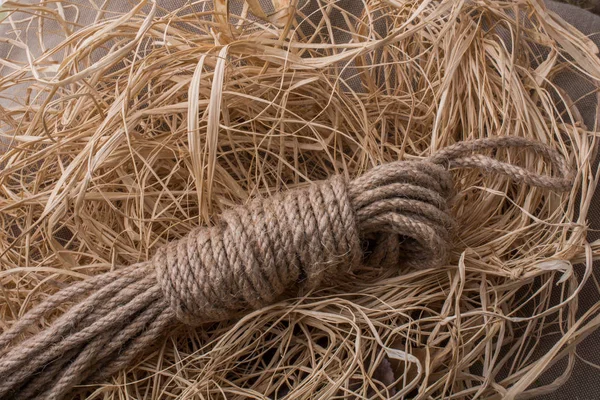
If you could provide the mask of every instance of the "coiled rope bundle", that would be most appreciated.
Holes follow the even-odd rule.
[[[193,325],[230,318],[248,310],[256,309],[288,296],[323,285],[327,280],[364,262],[381,265],[408,265],[415,268],[442,266],[452,246],[453,221],[449,206],[453,184],[448,168],[474,168],[506,175],[518,182],[559,191],[568,191],[572,185],[572,174],[567,163],[557,151],[541,143],[517,137],[497,137],[458,143],[442,150],[426,160],[415,162],[400,161],[381,166],[350,182],[338,176],[300,190],[289,191],[268,199],[257,199],[246,206],[233,209],[223,215],[218,225],[194,229],[186,237],[163,248],[149,261],[106,273],[72,285],[46,299],[0,336],[0,398],[33,398],[56,399],[65,397],[75,385],[103,380],[128,365],[178,322]],[[556,175],[547,177],[473,151],[523,146],[549,160]],[[76,302],[71,308],[41,332],[26,338],[22,338],[30,326],[65,302]],[[366,241],[372,243],[368,251],[364,251]]]

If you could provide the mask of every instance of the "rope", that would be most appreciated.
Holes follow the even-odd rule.
[[[177,324],[199,325],[206,322],[224,320],[304,291],[331,283],[336,276],[363,263],[385,267],[404,265],[416,268],[443,267],[451,250],[454,225],[449,206],[453,185],[448,168],[473,168],[505,175],[518,182],[559,191],[570,190],[573,179],[568,164],[557,151],[541,143],[517,137],[496,137],[457,143],[422,161],[414,162],[399,161],[377,167],[352,182],[338,176],[302,189],[285,192],[268,199],[256,199],[245,206],[226,211],[217,226],[196,228],[182,239],[171,243],[159,250],[151,260],[87,279],[64,289],[46,299],[0,336],[0,398],[31,399],[60,399],[66,397],[76,385],[98,382],[127,367]],[[549,161],[556,176],[544,175],[473,152],[519,146],[533,151]],[[40,319],[66,302],[80,301],[39,333],[21,338]]]

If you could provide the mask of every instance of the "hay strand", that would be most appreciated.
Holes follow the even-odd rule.
[[[106,382],[80,389],[89,399],[123,396],[154,398],[330,398],[529,398],[552,391],[571,374],[577,344],[598,327],[598,304],[578,317],[578,297],[584,284],[593,284],[592,262],[600,248],[586,241],[588,208],[598,179],[593,166],[595,135],[582,125],[576,102],[553,83],[556,76],[567,71],[597,87],[600,71],[594,43],[544,9],[542,1],[365,1],[350,6],[344,2],[280,2],[259,12],[255,3],[190,2],[168,10],[160,2],[142,1],[126,11],[110,0],[94,10],[88,3],[7,1],[2,7],[11,35],[0,40],[14,48],[0,63],[0,166],[0,330],[9,331],[30,309],[67,285],[84,285],[84,278],[150,259],[157,249],[200,225],[210,225],[229,207],[337,174],[353,179],[377,165],[398,160],[420,160],[457,142],[492,136],[516,136],[547,143],[577,168],[574,188],[566,194],[520,185],[504,177],[462,169],[453,171],[456,192],[452,212],[457,221],[456,245],[447,266],[420,271],[362,266],[330,287],[256,311],[240,319],[170,333],[133,366],[122,369],[131,360],[117,359],[107,366]],[[513,148],[487,154],[545,175],[549,167],[533,154]],[[73,299],[61,299],[49,316],[22,323],[31,336],[60,316]],[[164,329],[164,318],[151,309],[139,321],[151,321],[152,332]],[[562,369],[552,384],[540,385],[537,381],[554,364]],[[539,338],[558,333],[554,346],[544,350]],[[574,263],[584,263],[583,274],[575,273]],[[122,345],[117,340],[106,352]]]

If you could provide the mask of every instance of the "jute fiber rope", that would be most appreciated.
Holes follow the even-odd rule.
[[[414,162],[400,161],[380,166],[349,182],[338,176],[300,190],[289,191],[268,199],[256,199],[247,205],[225,212],[217,226],[196,228],[182,239],[162,248],[150,261],[123,268],[79,282],[54,294],[36,307],[0,336],[0,398],[39,399],[60,399],[68,395],[76,385],[100,381],[127,367],[170,329],[181,323],[194,325],[231,318],[242,313],[326,284],[328,280],[363,263],[385,266],[405,264],[415,268],[439,267],[443,265],[452,246],[453,219],[449,208],[453,187],[449,168],[474,168],[506,175],[518,182],[559,191],[570,190],[572,183],[572,174],[567,163],[557,151],[541,143],[518,137],[496,137],[458,143],[442,150],[426,160]],[[497,149],[520,146],[542,156],[551,163],[554,175],[544,176],[475,152],[486,149]],[[26,335],[30,327],[65,302],[75,303],[69,310],[36,335]]]

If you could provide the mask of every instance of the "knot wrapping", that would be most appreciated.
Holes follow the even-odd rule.
[[[449,214],[448,201],[453,190],[449,172],[440,166],[426,162],[403,162],[378,167],[350,183],[338,176],[311,185],[303,189],[287,191],[266,199],[255,199],[247,205],[224,212],[217,226],[196,228],[181,240],[171,243],[157,252],[151,263],[156,270],[157,278],[164,295],[178,319],[188,325],[230,318],[240,312],[271,304],[292,288],[291,295],[316,288],[339,274],[340,270],[350,271],[362,261],[377,265],[408,265],[421,268],[443,264],[448,252],[453,219]],[[363,253],[364,242],[374,242],[373,258]]]
[[[164,247],[149,261],[123,268],[76,283],[52,295],[33,309],[0,336],[0,398],[64,398],[76,385],[100,381],[128,366],[179,321],[191,325],[222,320],[320,286],[344,271],[349,271],[361,263],[385,267],[403,265],[415,268],[442,267],[446,261],[452,245],[453,218],[450,211],[453,183],[447,168],[474,168],[506,175],[515,181],[561,191],[571,189],[573,177],[568,164],[557,151],[544,144],[517,137],[496,137],[457,143],[422,161],[400,161],[380,166],[351,181],[338,176],[303,188],[282,193],[268,199],[256,199],[245,206],[226,211],[216,226],[196,228],[183,238]],[[522,146],[549,160],[556,176],[541,175],[473,151]],[[46,315],[65,302],[74,302],[71,308],[42,331],[19,341],[19,337]]]
[[[286,192],[267,199],[256,199],[246,206],[226,211],[217,226],[196,228],[183,239],[172,243],[158,251],[152,262],[157,270],[158,281],[173,311],[182,322],[192,324],[226,319],[244,310],[255,309],[272,303],[295,283],[307,289],[318,287],[326,277],[335,275],[338,268],[351,268],[360,261],[361,251],[355,216],[344,179],[337,177],[304,189]]]

